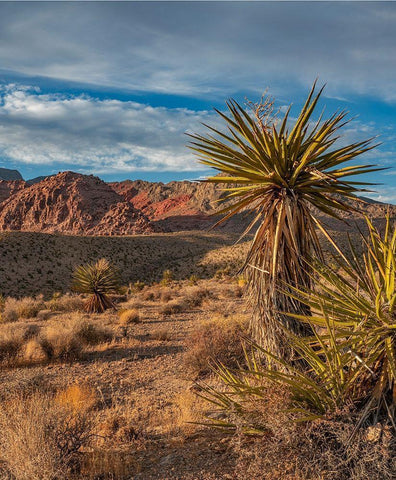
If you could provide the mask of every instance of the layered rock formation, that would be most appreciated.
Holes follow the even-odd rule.
[[[159,230],[159,227],[151,223],[143,213],[136,209],[120,195],[115,192],[110,186],[97,177],[83,175],[71,172],[63,172],[32,185],[22,188],[0,204],[0,230],[40,231],[41,232],[95,235],[117,235],[151,233]]]

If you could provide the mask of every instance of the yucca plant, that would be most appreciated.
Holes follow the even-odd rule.
[[[298,421],[311,421],[352,404],[359,394],[354,381],[357,371],[355,359],[346,351],[340,349],[334,330],[328,325],[327,334],[319,334],[314,328],[312,337],[301,337],[286,331],[285,334],[293,346],[295,353],[304,359],[305,369],[270,353],[249,339],[245,339],[245,344],[251,348],[245,350],[247,367],[232,370],[217,362],[213,367],[214,372],[224,387],[215,387],[202,383],[198,383],[198,395],[215,406],[216,420],[208,416],[210,426],[234,430],[239,426],[246,433],[263,433],[267,431],[266,421],[260,408],[252,414],[249,404],[259,402],[266,403],[276,390],[276,386],[281,387],[289,394],[283,405],[278,409],[290,414],[289,418]],[[267,358],[266,366],[256,359]],[[224,417],[219,422],[218,417]]]
[[[291,311],[302,314],[308,313],[307,306],[278,289],[280,285],[310,287],[311,278],[304,262],[313,255],[321,257],[322,252],[316,231],[317,227],[326,234],[312,207],[333,217],[338,217],[337,211],[348,211],[351,207],[343,199],[354,199],[367,183],[351,180],[354,176],[376,170],[374,165],[344,166],[351,160],[374,147],[372,139],[334,148],[339,130],[347,123],[346,112],[335,113],[328,120],[321,122],[322,116],[312,125],[311,118],[319,100],[323,87],[317,94],[315,83],[300,113],[291,128],[288,109],[281,122],[275,122],[271,114],[271,102],[267,100],[257,105],[253,116],[233,99],[226,103],[229,114],[216,110],[227,126],[227,132],[205,125],[213,134],[204,135],[194,134],[190,146],[196,153],[201,163],[225,174],[209,177],[204,181],[224,184],[226,193],[223,200],[232,202],[218,212],[225,215],[216,225],[242,212],[250,211],[254,216],[243,235],[256,230],[244,267],[248,277],[253,311],[251,330],[255,341],[267,350],[280,357],[286,357],[292,355],[284,334],[284,327],[299,335],[312,334],[311,327],[278,312]]]
[[[337,337],[338,350],[347,354],[354,360],[355,368],[352,378],[355,387],[359,389],[359,396],[362,400],[362,408],[361,423],[373,416],[374,422],[381,417],[387,416],[395,428],[396,412],[396,256],[396,226],[388,214],[383,235],[367,218],[368,239],[364,238],[365,253],[358,255],[352,245],[349,259],[344,256],[338,260],[338,269],[319,263],[313,267],[317,284],[316,289],[293,289],[296,297],[311,309],[312,315],[308,317],[292,314],[297,320],[334,330]]]
[[[102,258],[96,262],[78,266],[73,273],[73,277],[72,290],[91,295],[85,305],[85,310],[89,313],[101,313],[107,309],[115,307],[109,295],[117,291],[119,286],[119,279],[118,274],[114,266],[110,264],[108,260]]]

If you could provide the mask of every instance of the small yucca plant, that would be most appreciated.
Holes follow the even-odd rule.
[[[108,260],[102,258],[96,262],[83,265],[76,268],[73,274],[73,280],[72,287],[75,291],[91,295],[85,305],[85,310],[89,313],[101,313],[107,309],[115,307],[109,295],[116,292],[119,287],[119,279],[118,274],[114,266],[110,264]]]
[[[365,183],[350,180],[356,175],[374,171],[374,165],[344,166],[347,162],[374,147],[369,140],[333,148],[339,131],[347,122],[345,112],[337,113],[324,122],[311,123],[311,118],[323,89],[315,94],[315,83],[296,121],[290,127],[289,108],[279,125],[272,118],[272,103],[268,100],[257,105],[253,116],[234,100],[227,102],[229,116],[216,109],[228,128],[226,133],[215,128],[208,127],[214,135],[190,135],[193,139],[190,146],[197,154],[201,163],[227,175],[210,177],[206,181],[225,185],[225,199],[234,201],[219,212],[225,214],[219,223],[245,211],[253,212],[253,219],[244,234],[257,227],[244,267],[248,275],[252,304],[254,309],[251,325],[253,338],[267,350],[279,356],[285,357],[291,354],[283,326],[299,335],[311,334],[311,328],[278,312],[285,311],[308,313],[306,306],[279,290],[279,285],[310,286],[311,280],[304,262],[314,254],[321,258],[322,253],[316,230],[317,226],[326,234],[312,208],[337,218],[337,212],[351,210],[342,198],[356,199],[356,194]]]

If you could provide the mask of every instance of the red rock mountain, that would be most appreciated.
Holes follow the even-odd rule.
[[[15,230],[84,235],[126,235],[148,233],[159,231],[208,230],[219,218],[213,215],[220,207],[218,200],[224,194],[217,184],[182,181],[176,181],[165,184],[140,180],[106,183],[96,177],[69,172],[63,172],[40,181],[32,185],[23,181],[0,181],[0,230]],[[371,201],[363,205],[353,200],[352,205],[360,208],[372,218],[383,218],[389,206]],[[223,224],[219,228],[232,232],[242,232],[248,223],[243,213]],[[345,231],[350,228],[343,222],[339,222],[319,214],[322,220],[334,230]],[[352,221],[358,218],[356,213],[349,212],[342,215]],[[396,206],[390,206],[392,216],[396,216]]]
[[[63,172],[30,186],[25,185],[21,188],[13,187],[17,190],[0,204],[0,230],[41,231],[39,232],[96,235],[124,235],[158,232],[159,227],[150,222],[142,212],[136,209],[106,183],[96,177],[83,175],[71,172]],[[0,193],[2,188],[12,188],[0,186]]]

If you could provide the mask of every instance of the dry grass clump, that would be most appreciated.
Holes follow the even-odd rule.
[[[396,439],[388,427],[371,427],[359,430],[351,441],[351,436],[354,431],[355,427],[348,414],[338,419],[323,419],[307,424],[297,424],[286,421],[283,425],[279,425],[267,435],[254,441],[239,438],[236,449],[239,453],[236,476],[240,480],[251,478],[266,480],[304,480],[308,479],[317,480],[390,480],[395,478],[396,464]],[[280,406],[282,406],[282,399],[278,398]]]
[[[0,362],[14,363],[22,356],[23,358],[23,352],[25,344],[38,335],[40,328],[35,324],[15,323],[12,325],[7,324],[0,327]]]
[[[96,325],[93,323],[85,320],[81,321],[77,318],[77,322],[70,326],[73,332],[83,345],[96,345],[109,342],[113,339],[113,335],[110,330],[101,326]]]
[[[4,322],[14,322],[20,319],[27,319],[36,317],[39,311],[45,307],[41,299],[35,299],[31,297],[26,297],[19,299],[9,297],[5,300],[3,310],[1,314],[1,320]]]
[[[211,292],[206,288],[195,286],[197,287],[192,287],[188,288],[185,290],[186,294],[185,299],[186,303],[192,307],[197,307],[202,305],[204,299],[207,299],[212,297],[213,296],[212,292]]]
[[[119,318],[119,324],[125,326],[131,324],[136,324],[141,322],[140,316],[139,312],[135,309],[123,309],[125,310],[121,310],[118,312]]]
[[[84,384],[73,384],[66,387],[65,389],[58,391],[55,397],[55,400],[59,405],[64,406],[78,412],[81,411],[88,411],[94,408],[98,400],[96,391],[88,385]]]
[[[20,352],[25,340],[26,332],[26,328],[22,325],[5,325],[0,328],[0,361],[11,361],[15,359]]]
[[[163,303],[169,302],[173,297],[173,293],[171,289],[167,288],[165,289],[163,289],[160,294],[160,301]]]
[[[212,319],[201,323],[190,335],[187,340],[187,348],[185,356],[186,365],[198,376],[203,376],[211,372],[210,365],[214,361],[219,362],[231,368],[236,367],[244,361],[244,353],[242,343],[240,338],[241,334],[246,333],[248,320],[246,316],[238,315],[226,317],[216,317]]]
[[[55,360],[72,361],[81,358],[83,354],[84,346],[82,342],[76,333],[76,332],[69,328],[61,325],[50,325],[52,326],[45,327],[40,334],[39,343],[49,360]]]
[[[201,423],[205,412],[208,410],[208,403],[198,396],[191,390],[188,389],[177,395],[174,400],[176,411],[175,426],[177,426],[186,433],[191,433],[197,429],[197,423]]]
[[[38,341],[50,360],[63,360],[70,361],[78,359],[83,356],[85,346],[90,346],[108,342],[113,339],[113,334],[107,329],[81,318],[77,313],[67,321],[60,322],[47,326],[41,330]]]
[[[243,287],[242,287],[238,285],[231,286],[225,285],[221,290],[220,295],[221,297],[226,299],[235,298],[241,298],[243,295]]]
[[[78,466],[80,449],[88,444],[92,435],[94,424],[85,411],[77,411],[59,403],[52,395],[36,393],[28,397],[18,396],[4,401],[0,410],[0,459],[4,462],[5,478],[11,478],[17,480],[50,480],[70,478],[69,473]]]
[[[171,334],[171,333],[168,329],[164,328],[160,328],[160,329],[154,331],[150,336],[153,340],[162,341],[170,341],[172,337]]]
[[[29,364],[43,363],[48,360],[48,352],[38,338],[32,338],[23,345],[22,352],[22,357],[25,362]]]
[[[160,308],[160,312],[164,315],[170,315],[184,312],[189,307],[187,303],[183,300],[181,299],[176,299],[178,300],[173,300],[168,303],[164,305]]]
[[[37,324],[25,323],[4,324],[0,328],[0,362],[7,362],[7,364],[32,364],[41,363],[51,360],[62,360],[69,361],[78,359],[82,357],[85,346],[94,345],[111,341],[114,337],[110,330],[83,319],[78,315],[68,319],[49,324],[41,329]]]
[[[52,311],[49,309],[43,309],[45,310],[40,310],[37,315],[37,317],[36,317],[38,321],[45,321],[52,317]]]
[[[46,308],[52,311],[67,312],[83,311],[84,305],[84,301],[81,297],[77,295],[67,294],[66,295],[54,294],[51,300],[46,303]]]
[[[140,297],[145,301],[153,301],[160,296],[158,290],[154,290],[150,288],[147,288],[141,293]]]

